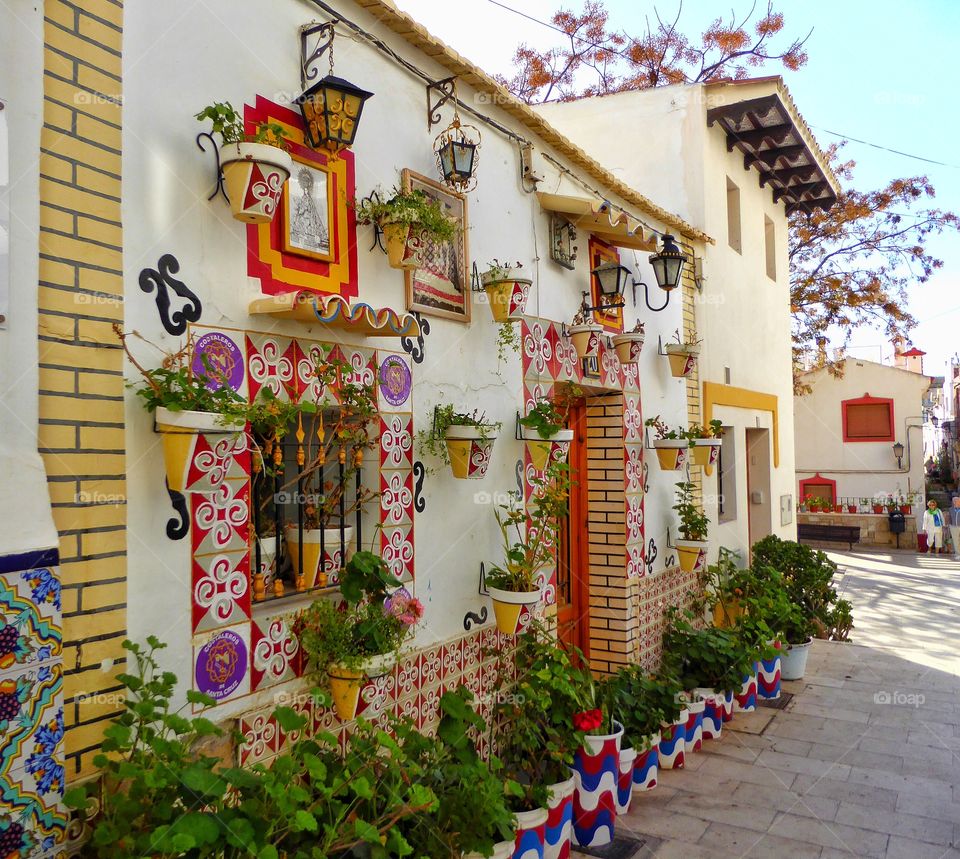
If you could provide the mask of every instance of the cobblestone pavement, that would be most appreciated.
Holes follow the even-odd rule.
[[[944,859],[960,855],[960,736],[960,683],[957,673],[960,638],[960,563],[947,556],[831,552],[841,567],[840,589],[854,603],[854,644],[815,642],[804,680],[782,684],[795,697],[781,710],[760,708],[755,714],[738,714],[719,740],[705,742],[703,752],[687,758],[687,769],[662,773],[658,788],[636,797],[630,814],[618,819],[617,832],[649,840],[634,856],[691,859],[726,857],[778,857],[831,859],[851,855],[897,859]]]

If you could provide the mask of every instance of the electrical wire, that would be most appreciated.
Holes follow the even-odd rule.
[[[832,136],[848,140],[905,157],[934,165],[947,167],[953,169],[960,169],[960,165],[948,163],[928,158],[888,147],[868,141],[856,138],[849,135],[829,130],[819,126],[810,126]]]

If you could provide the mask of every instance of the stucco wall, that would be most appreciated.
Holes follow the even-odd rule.
[[[823,370],[803,377],[812,387],[812,393],[797,398],[795,403],[796,457],[798,481],[818,473],[837,481],[837,494],[841,496],[872,497],[876,493],[924,491],[921,427],[921,398],[929,383],[929,377],[868,361],[847,360],[844,364],[844,377],[837,380]],[[895,436],[906,448],[902,469],[898,469],[891,442],[843,442],[842,401],[861,397],[867,394],[877,398],[893,398]]]

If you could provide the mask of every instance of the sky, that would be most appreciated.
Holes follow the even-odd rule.
[[[953,59],[960,43],[960,4],[952,0],[922,0],[909,6],[888,0],[779,0],[774,7],[785,16],[785,42],[813,31],[805,45],[810,61],[796,73],[769,66],[756,74],[781,73],[799,109],[824,148],[839,139],[832,132],[953,166],[940,166],[850,141],[843,151],[858,163],[852,184],[863,191],[880,187],[893,178],[926,174],[938,191],[932,206],[960,212],[960,126]],[[580,12],[584,0],[412,0],[394,0],[397,6],[412,15],[439,38],[490,73],[510,74],[513,51],[521,41],[541,50],[559,44],[560,34],[502,7],[509,6],[544,22],[561,6]],[[920,323],[911,335],[914,345],[927,352],[924,371],[941,376],[950,357],[960,351],[960,237],[956,233],[929,241],[928,247],[944,261],[944,266],[928,283],[911,288],[909,307]],[[655,7],[663,19],[676,17],[679,1],[607,0],[611,26],[630,33],[642,32]],[[684,0],[679,28],[693,38],[719,15],[728,20],[732,8],[742,17],[750,7],[750,1]],[[862,330],[855,333],[853,355],[873,360],[889,357],[893,349],[880,331]]]

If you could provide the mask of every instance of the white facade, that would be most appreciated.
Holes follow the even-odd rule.
[[[729,404],[715,405],[712,414],[726,426],[723,513],[710,477],[704,479],[704,499],[715,525],[710,542],[742,551],[768,532],[786,538],[795,537],[795,506],[792,374],[787,246],[787,221],[784,203],[773,201],[770,187],[761,187],[755,169],[744,169],[744,154],[728,151],[726,136],[718,126],[707,126],[708,108],[777,93],[793,112],[795,125],[803,126],[778,78],[751,82],[675,86],[539,106],[538,111],[629,184],[648,189],[650,194],[717,240],[704,248],[702,292],[695,300],[696,327],[705,344],[699,370],[704,406],[712,389]],[[754,403],[757,394],[775,397],[779,410],[779,463],[774,465],[773,412]],[[729,186],[736,186],[736,236],[728,235]],[[647,413],[657,409],[646,402]]]
[[[836,482],[836,496],[847,498],[882,498],[924,492],[924,469],[922,399],[930,384],[930,377],[908,370],[863,360],[848,359],[843,363],[843,378],[835,378],[824,370],[807,373],[802,379],[813,388],[811,393],[796,398],[794,405],[797,479],[801,481],[818,475]],[[845,440],[842,402],[868,396],[880,399],[888,398],[893,401],[893,440],[873,441]],[[905,445],[902,466],[898,467],[893,448],[894,441]]]

